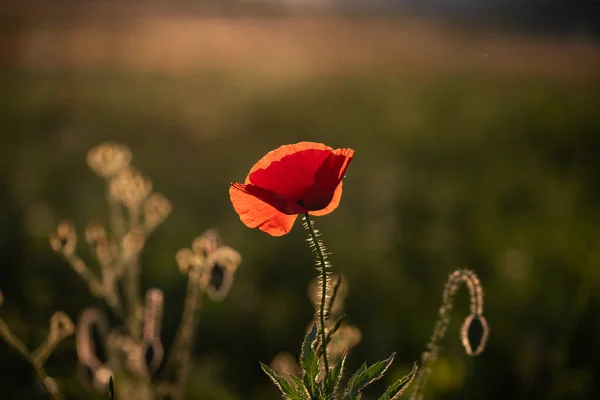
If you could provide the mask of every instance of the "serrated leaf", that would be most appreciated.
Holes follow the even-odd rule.
[[[310,396],[307,390],[304,385],[303,381],[299,378],[293,375],[289,375],[289,378],[297,390],[299,395],[301,396],[302,400],[310,400]]]
[[[396,400],[400,398],[412,382],[416,375],[418,371],[418,367],[416,361],[413,365],[412,371],[408,374],[401,378],[391,385],[390,385],[386,391],[378,400]]]
[[[395,356],[395,353],[388,358],[382,361],[378,362],[367,368],[362,373],[358,374],[358,372],[353,377],[346,390],[344,398],[345,400],[361,398],[356,396],[360,394],[364,388],[373,382],[381,378],[393,361]]]
[[[305,336],[300,357],[300,364],[303,371],[303,377],[304,385],[312,398],[317,398],[318,394],[316,379],[319,372],[319,361],[316,353],[314,349],[314,345],[317,335],[317,325],[313,324],[310,331]]]
[[[348,382],[346,392],[348,392],[348,389],[354,386],[355,382],[359,376],[365,372],[367,368],[366,362],[365,364],[364,362],[359,368],[353,375]]]
[[[276,373],[269,367],[261,362],[260,361],[260,365],[262,369],[269,377],[275,384],[283,394],[285,399],[292,400],[305,400],[305,397],[302,397],[297,387],[289,382],[284,378],[280,376]]]
[[[340,381],[342,377],[346,359],[348,352],[347,349],[343,354],[341,358],[331,370],[325,379],[324,386],[324,393],[327,399],[334,399]]]

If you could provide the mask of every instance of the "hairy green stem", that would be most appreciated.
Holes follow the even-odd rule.
[[[322,251],[321,246],[319,246],[318,239],[311,220],[310,220],[308,212],[304,215],[306,222],[307,228],[309,231],[309,235],[315,246],[316,251],[321,269],[321,277],[322,281],[321,288],[320,310],[319,311],[321,343],[325,373],[325,377],[327,377],[329,370],[327,351],[325,315],[325,308],[327,289],[327,277],[325,256]]]

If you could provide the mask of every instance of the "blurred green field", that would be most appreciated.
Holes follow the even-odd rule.
[[[228,182],[243,179],[251,165],[266,152],[282,144],[308,140],[357,150],[346,178],[342,202],[337,212],[316,221],[331,252],[334,269],[346,275],[350,286],[346,309],[350,322],[361,329],[364,337],[349,359],[351,369],[399,352],[389,379],[400,376],[417,360],[432,330],[446,277],[456,268],[474,268],[482,280],[491,335],[486,352],[473,360],[462,354],[457,328],[467,312],[467,294],[460,294],[441,359],[430,382],[430,399],[593,399],[600,395],[600,352],[595,343],[600,334],[600,206],[600,80],[597,75],[584,77],[493,74],[483,70],[416,75],[384,74],[373,72],[316,75],[294,80],[272,80],[266,73],[207,71],[175,75],[86,69],[56,72],[4,71],[0,77],[0,118],[3,135],[0,204],[0,288],[6,297],[0,313],[16,332],[33,344],[42,340],[51,311],[63,308],[74,320],[86,305],[99,305],[65,263],[49,249],[47,236],[62,218],[70,218],[81,228],[93,217],[106,217],[102,184],[84,164],[87,149],[109,138],[131,146],[135,165],[153,179],[155,189],[173,201],[173,213],[151,239],[143,255],[144,287],[158,286],[166,292],[164,336],[167,343],[173,339],[184,295],[185,279],[177,269],[173,254],[209,227],[217,227],[227,244],[240,251],[244,259],[229,297],[221,304],[204,301],[188,398],[200,400],[277,399],[277,392],[260,370],[258,360],[269,362],[278,351],[296,352],[312,312],[305,288],[315,274],[300,223],[287,236],[274,238],[242,226],[228,199]],[[9,347],[0,341],[0,386],[4,399],[37,399],[27,367]],[[74,341],[66,340],[51,359],[47,369],[62,383],[68,398],[100,398],[85,393],[76,379]]]

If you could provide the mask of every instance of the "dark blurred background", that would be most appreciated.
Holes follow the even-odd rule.
[[[204,300],[188,398],[200,400],[278,399],[276,390],[259,368],[258,359],[268,363],[280,350],[296,354],[312,311],[306,287],[315,274],[301,224],[279,239],[243,226],[228,199],[228,182],[243,179],[253,163],[278,145],[308,140],[357,150],[346,178],[342,203],[336,212],[316,221],[331,252],[334,269],[346,275],[350,289],[345,308],[350,322],[362,330],[363,339],[350,355],[350,369],[399,353],[388,380],[405,372],[420,355],[432,331],[446,277],[457,268],[474,268],[481,278],[491,335],[486,353],[475,359],[463,355],[457,329],[467,312],[468,296],[461,291],[440,360],[431,378],[430,399],[591,399],[600,397],[600,152],[600,46],[598,42],[598,2],[470,1],[385,1],[283,0],[270,3],[232,0],[175,2],[90,1],[20,2],[0,8],[0,221],[0,287],[5,297],[0,316],[33,348],[44,338],[52,311],[63,308],[74,320],[87,305],[101,305],[62,259],[49,249],[48,236],[62,218],[70,218],[81,231],[90,218],[106,217],[102,182],[85,165],[87,149],[108,139],[128,144],[134,153],[134,164],[152,179],[155,187],[172,201],[174,211],[147,244],[143,256],[143,288],[157,286],[165,290],[166,308],[163,333],[168,345],[178,324],[186,283],[176,266],[174,254],[210,226],[219,230],[226,243],[240,251],[244,259],[228,298],[217,305]],[[0,399],[43,399],[26,364],[0,340]],[[60,381],[68,398],[104,398],[84,391],[76,376],[74,342],[71,338],[57,348],[46,369]]]

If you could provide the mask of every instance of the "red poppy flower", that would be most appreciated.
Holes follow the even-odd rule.
[[[342,193],[342,179],[355,151],[351,149],[333,149],[321,143],[302,142],[283,146],[268,153],[252,167],[244,183],[232,183],[229,192],[232,203],[242,222],[250,228],[257,228],[273,236],[282,236],[290,231],[298,215],[307,213],[316,216],[326,215],[336,209],[339,204]]]

